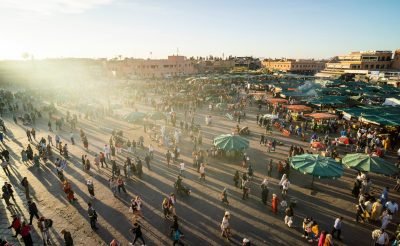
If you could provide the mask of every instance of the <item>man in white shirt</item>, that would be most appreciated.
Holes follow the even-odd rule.
[[[180,163],[180,175],[184,177],[184,173],[185,165],[183,161]]]
[[[110,149],[107,144],[104,146],[104,152],[106,156],[107,159],[111,159],[110,150]]]
[[[332,228],[331,234],[334,239],[335,237],[335,235],[337,231],[337,236],[336,238],[339,240],[341,240],[340,236],[341,234],[342,224],[343,218],[342,216],[338,218],[337,217],[334,223],[333,230]]]
[[[150,158],[153,159],[153,155],[154,149],[152,145],[150,144],[148,148]]]

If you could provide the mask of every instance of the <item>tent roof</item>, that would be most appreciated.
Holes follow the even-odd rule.
[[[312,108],[304,105],[283,105],[283,107],[287,108],[287,109],[292,111],[299,112],[312,111]]]
[[[310,114],[305,115],[313,118],[316,119],[334,119],[338,117],[337,115],[326,113],[314,113]]]
[[[366,106],[362,107],[358,107],[341,109],[337,110],[342,112],[351,116],[357,118],[362,122],[370,123],[379,125],[388,126],[400,126],[400,107],[384,106]]]

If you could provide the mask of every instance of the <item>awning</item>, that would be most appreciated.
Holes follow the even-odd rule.
[[[313,114],[309,114],[305,115],[315,119],[319,120],[330,119],[334,119],[338,118],[338,116],[333,114],[325,113],[311,113]]]

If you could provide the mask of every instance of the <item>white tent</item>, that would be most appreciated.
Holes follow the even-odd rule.
[[[400,100],[395,98],[386,98],[384,103],[381,105],[386,106],[400,106]]]

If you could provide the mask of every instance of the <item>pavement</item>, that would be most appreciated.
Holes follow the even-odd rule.
[[[49,132],[47,128],[47,118],[38,119],[34,126],[37,132],[37,140],[50,134],[54,137],[57,132],[69,146],[70,157],[65,172],[66,179],[70,180],[78,201],[72,205],[67,201],[61,185],[52,162],[43,163],[39,169],[20,162],[20,152],[28,143],[25,133],[26,126],[14,124],[10,116],[4,116],[8,130],[5,143],[11,154],[12,160],[11,168],[12,176],[8,177],[0,170],[0,184],[7,180],[14,186],[16,193],[16,205],[18,213],[25,218],[29,217],[24,193],[19,184],[25,175],[30,183],[32,196],[38,207],[41,215],[53,219],[54,223],[51,231],[52,245],[63,245],[60,231],[65,228],[72,233],[75,245],[108,245],[114,237],[126,246],[133,238],[129,231],[134,220],[129,210],[130,200],[138,194],[144,202],[142,210],[144,217],[139,219],[147,245],[171,245],[172,241],[169,235],[171,221],[164,219],[161,208],[162,199],[173,191],[173,185],[179,172],[178,162],[168,167],[165,158],[166,148],[151,141],[143,131],[143,126],[129,124],[112,117],[95,120],[79,119],[77,128],[74,132],[76,145],[71,145],[69,138],[70,131],[68,127],[56,132]],[[267,153],[266,148],[258,143],[262,129],[255,124],[256,108],[251,108],[241,126],[249,126],[251,133],[247,138],[250,142],[250,148],[247,152],[255,172],[255,176],[252,180],[249,200],[242,200],[241,189],[234,187],[233,176],[235,170],[245,171],[241,165],[241,159],[207,157],[206,182],[200,182],[198,173],[192,165],[192,154],[193,144],[188,136],[183,136],[179,145],[183,160],[186,164],[184,183],[193,190],[189,197],[178,196],[176,210],[183,233],[185,245],[240,245],[243,238],[249,238],[253,245],[310,245],[302,237],[302,221],[305,216],[311,216],[318,222],[320,230],[331,230],[336,216],[344,216],[344,223],[342,234],[342,241],[335,240],[335,245],[367,245],[371,243],[371,232],[379,224],[356,224],[354,220],[355,216],[355,199],[351,195],[351,187],[356,174],[353,170],[345,170],[344,176],[337,180],[315,180],[313,190],[310,186],[312,178],[292,170],[290,174],[291,184],[288,196],[297,201],[293,228],[288,228],[283,221],[284,215],[282,211],[277,215],[272,214],[270,202],[273,193],[280,194],[276,167],[270,180],[270,189],[267,207],[261,203],[261,182],[266,175],[266,165],[271,157],[275,163],[286,158],[290,145],[295,144],[307,148],[308,144],[295,137],[284,137],[274,129],[271,137],[283,142],[273,152]],[[136,140],[141,136],[145,136],[145,147],[151,142],[155,149],[154,158],[151,162],[151,171],[143,164],[144,176],[140,179],[135,176],[126,182],[127,194],[118,194],[115,198],[108,186],[108,180],[111,176],[111,170],[104,168],[99,171],[92,165],[90,172],[82,171],[81,154],[87,154],[93,165],[94,154],[102,150],[110,137],[110,129],[122,130],[125,137]],[[212,145],[212,139],[219,134],[230,133],[237,123],[216,112],[212,112],[213,122],[211,126],[204,126],[204,115],[211,113],[203,109],[197,113],[195,121],[202,125],[203,144],[198,147],[204,150]],[[0,235],[18,244],[18,240],[11,238],[13,232],[7,228],[11,222],[10,211],[6,210],[3,199],[0,203]],[[231,224],[233,236],[230,242],[220,237],[220,225],[225,210],[231,213]],[[388,178],[372,174],[373,190],[377,196],[384,186],[393,187],[395,181]],[[87,201],[91,201],[99,216],[98,231],[91,231],[87,214]],[[85,182],[89,178],[94,181],[96,199],[90,199]],[[89,140],[89,151],[85,150],[79,138],[79,131],[82,127]],[[219,194],[225,186],[228,190],[228,199],[231,205],[223,205],[219,199]],[[40,246],[41,239],[34,219],[34,241]],[[125,151],[117,156],[117,164],[122,165],[127,155],[132,155]],[[399,203],[399,194],[391,192],[389,196]],[[151,111],[147,105],[139,105],[139,111]],[[137,154],[143,158],[146,150],[138,149]],[[61,104],[56,107],[64,114],[66,109]],[[388,229],[394,231],[394,222]],[[54,148],[53,154],[58,157],[58,152]]]

